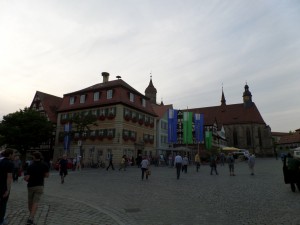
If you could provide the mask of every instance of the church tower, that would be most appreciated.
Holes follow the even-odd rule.
[[[226,105],[226,101],[225,96],[223,90],[223,86],[222,88],[222,93],[221,102],[221,106],[225,106]]]
[[[247,84],[247,82],[244,88],[246,90],[244,91],[243,96],[244,107],[246,108],[251,107],[253,103],[252,100],[252,95],[250,91],[249,90],[249,86]]]
[[[152,82],[152,74],[150,77],[150,81],[148,86],[145,90],[145,96],[149,98],[150,98],[150,102],[156,104],[156,97],[157,91]]]

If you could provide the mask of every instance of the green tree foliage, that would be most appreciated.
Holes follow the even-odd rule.
[[[36,111],[28,108],[23,109],[25,110],[20,110],[14,113],[9,114],[3,117],[3,119],[0,124],[0,139],[1,145],[6,145],[16,149],[23,155],[31,148],[40,146],[42,143],[47,142],[50,138],[53,130],[52,123],[47,120],[47,118]]]
[[[89,131],[90,131],[90,126],[97,126],[98,124],[96,123],[97,119],[97,117],[96,116],[89,113],[87,114],[77,114],[72,118],[72,122],[74,125],[75,130],[82,136],[84,132]]]

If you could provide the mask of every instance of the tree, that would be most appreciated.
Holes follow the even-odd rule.
[[[17,149],[20,153],[24,156],[29,149],[40,146],[43,143],[48,141],[51,137],[53,129],[52,123],[48,121],[46,117],[38,112],[34,110],[28,108],[24,108],[24,110],[20,110],[14,113],[9,114],[3,117],[3,119],[0,124],[0,145],[6,145],[9,147]]]
[[[90,131],[90,127],[91,125],[95,126],[99,125],[95,122],[97,121],[97,117],[96,116],[91,114],[92,113],[89,113],[85,115],[83,114],[76,114],[72,119],[72,123],[74,124],[75,128],[75,129],[79,134],[81,138],[87,131]]]
[[[90,130],[90,126],[98,126],[97,122],[96,124],[97,119],[98,118],[94,115],[90,113],[86,114],[82,113],[81,113],[74,115],[74,116],[71,121],[74,124],[75,132],[79,134],[79,138],[82,139],[85,137]],[[82,155],[82,145],[80,145],[80,155]]]

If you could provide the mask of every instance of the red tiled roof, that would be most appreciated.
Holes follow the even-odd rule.
[[[49,119],[52,123],[56,123],[57,119],[57,111],[60,106],[62,102],[62,99],[63,98],[52,95],[38,91],[37,90],[35,96],[39,96],[38,97],[40,100],[44,110],[47,115]],[[33,103],[32,101],[30,108],[31,106],[32,108]],[[35,97],[34,98],[35,100]]]
[[[99,83],[89,87],[70,93],[64,95],[62,104],[58,111],[60,112],[76,110],[81,109],[87,109],[95,107],[110,105],[121,104],[127,105],[129,107],[134,108],[152,115],[156,116],[154,111],[148,98],[133,88],[121,79],[110,81],[103,83]],[[113,90],[113,95],[112,99],[106,99],[106,91],[111,89]],[[99,101],[94,101],[93,94],[98,91],[101,93]],[[72,105],[69,104],[69,96],[73,96],[77,97],[74,104]],[[86,94],[86,99],[85,103],[79,103],[80,97],[81,94]],[[129,98],[129,93],[133,93],[135,96],[134,102],[131,102]],[[142,99],[146,99],[146,107],[142,107]]]
[[[287,136],[282,136],[281,139],[280,139],[278,144],[285,144],[300,143],[300,132],[298,131],[296,132],[291,134],[285,135]]]
[[[218,124],[226,125],[237,124],[252,124],[250,123],[259,124],[265,124],[265,123],[256,106],[255,103],[250,107],[245,108],[243,103],[239,104],[237,104],[217,106],[201,108],[197,108],[184,110],[182,111],[188,111],[196,113],[200,113],[204,114],[204,123],[206,126],[209,125],[213,125],[213,124],[216,120]]]
[[[272,136],[279,137],[285,136],[290,134],[287,132],[271,132]]]
[[[152,104],[152,107],[154,111],[160,119],[161,118],[162,118],[167,111],[169,109],[173,109],[173,105],[172,104],[168,105],[164,105]]]

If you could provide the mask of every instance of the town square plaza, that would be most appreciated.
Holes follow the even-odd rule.
[[[156,167],[151,165],[151,175],[148,180],[141,180],[141,170],[135,166],[129,167],[124,171],[119,171],[117,164],[115,170],[84,168],[80,171],[69,171],[64,184],[61,184],[58,172],[53,169],[50,173],[50,177],[45,180],[45,190],[39,206],[35,221],[39,225],[152,225],[256,225],[260,224],[269,225],[300,225],[300,193],[298,189],[294,194],[289,185],[284,183],[282,169],[282,160],[273,158],[256,158],[255,175],[251,177],[247,162],[243,161],[235,163],[235,176],[229,176],[228,165],[223,166],[219,164],[217,168],[219,175],[210,175],[210,165],[201,165],[200,171],[197,173],[194,165],[189,165],[187,174],[181,173],[180,179],[176,180],[176,169],[165,166]],[[27,190],[25,181],[19,180],[18,183],[13,183],[6,214],[9,225],[20,225],[25,224],[28,216],[27,201]]]

